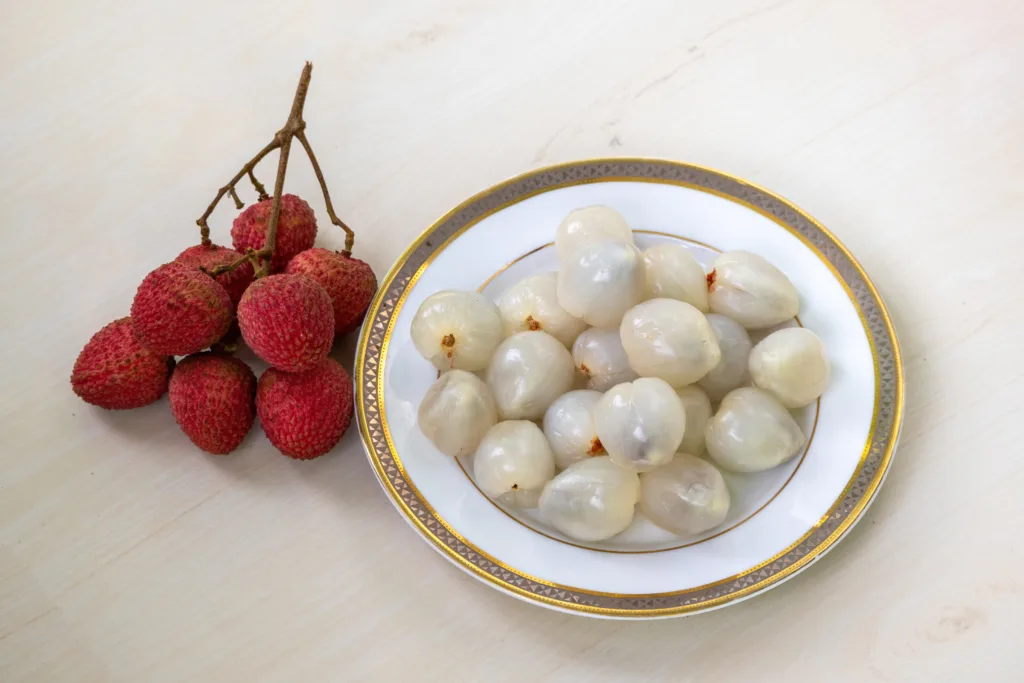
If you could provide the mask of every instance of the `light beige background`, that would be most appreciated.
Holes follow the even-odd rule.
[[[460,1],[8,2],[0,22],[0,340],[0,680],[7,681],[892,681],[1020,681],[1024,675],[1022,365],[1024,258],[1024,7],[1020,2],[755,0],[724,2],[464,2]],[[199,238],[193,223],[218,187],[283,124],[303,59],[316,64],[305,116],[340,213],[358,230],[356,253],[382,274],[409,241],[449,207],[498,180],[540,165],[585,157],[639,154],[683,159],[745,176],[795,201],[830,227],[858,256],[888,300],[904,345],[908,394],[903,441],[885,487],[864,520],[836,551],[783,587],[724,611],[668,622],[612,623],[553,613],[499,594],[450,566],[415,536],[380,492],[353,428],[333,454],[312,463],[294,463],[275,453],[258,430],[229,458],[197,452],[177,429],[164,402],[118,415],[90,408],[71,394],[67,377],[80,346],[104,323],[125,314],[142,275]],[[296,155],[288,185],[324,213],[308,166]],[[225,204],[212,221],[215,238],[224,242],[234,210]],[[341,246],[341,233],[324,227],[322,243]]]

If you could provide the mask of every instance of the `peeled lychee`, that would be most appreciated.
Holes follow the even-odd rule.
[[[178,364],[171,376],[169,384],[169,398],[172,413],[180,427],[195,445],[211,454],[226,454],[238,447],[252,426],[255,410],[256,378],[251,369],[242,361],[232,357],[210,353],[202,353],[187,357]]]
[[[295,195],[285,194],[281,198],[281,206],[274,251],[270,271],[275,274],[283,271],[288,262],[298,253],[313,247],[317,231],[315,215],[309,204]],[[233,246],[238,252],[245,253],[248,248],[259,249],[264,246],[273,202],[272,197],[249,206],[235,218],[231,231]]]
[[[175,258],[175,262],[197,268],[202,267],[210,271],[218,266],[231,264],[242,258],[243,254],[228,248],[212,244],[207,246],[201,244],[186,249]],[[215,279],[226,289],[233,303],[237,304],[245,290],[253,280],[254,270],[251,262],[246,262],[229,272],[218,274]]]
[[[304,373],[288,373],[272,367],[263,373],[259,380],[256,400],[257,410],[263,429],[271,443],[285,455],[297,459],[312,459],[330,451],[338,442],[350,424],[353,410],[353,383],[338,361],[327,359],[312,370]]]
[[[71,377],[73,391],[86,402],[107,409],[129,409],[145,406],[159,399],[167,389],[170,371],[174,364],[173,359],[143,347],[134,336],[130,319],[126,317],[109,324],[92,336],[77,358]]]
[[[341,336],[358,327],[362,320],[377,288],[377,280],[369,265],[362,261],[324,248],[312,248],[301,252],[289,261],[285,269],[285,273],[306,275],[312,278],[326,290],[330,297],[333,305],[336,336]]]
[[[227,291],[211,277],[195,268],[173,262],[161,266],[147,275],[137,290],[131,309],[131,323],[139,342],[150,350],[167,355],[187,355],[207,348],[223,336],[230,326],[234,310],[234,306]]]
[[[257,279],[245,292],[238,306],[238,321],[242,336],[248,346],[261,358],[271,365],[286,372],[300,372],[312,369],[326,358],[334,338],[334,316],[330,297],[324,288],[305,275],[279,274]]]

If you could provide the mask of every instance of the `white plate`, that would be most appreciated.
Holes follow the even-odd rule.
[[[654,160],[612,159],[575,162],[531,172],[481,192],[436,222],[398,260],[383,281],[365,321],[356,362],[357,415],[368,456],[386,492],[407,521],[442,554],[473,575],[516,596],[549,607],[596,616],[642,618],[682,615],[726,605],[773,586],[816,560],[856,522],[879,489],[896,445],[902,416],[903,380],[898,345],[888,313],[866,275],[841,244],[823,227],[782,198],[725,174],[681,163]],[[551,241],[557,224],[572,208],[601,203],[618,209],[635,229],[638,246],[681,239],[707,267],[719,250],[746,249],[763,255],[789,276],[802,296],[799,323],[815,331],[825,342],[833,368],[829,388],[818,403],[796,414],[811,441],[802,456],[768,473],[728,477],[734,506],[725,524],[697,538],[679,539],[639,517],[628,531],[604,543],[580,544],[568,540],[533,514],[503,509],[477,489],[463,464],[440,454],[416,427],[417,406],[437,373],[415,350],[409,336],[410,320],[425,296],[442,289],[478,289],[495,298],[524,275],[555,268]]]

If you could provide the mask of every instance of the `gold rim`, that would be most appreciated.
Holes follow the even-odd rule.
[[[618,617],[666,616],[704,610],[743,598],[780,582],[818,558],[849,530],[873,499],[890,464],[902,420],[904,398],[902,361],[892,322],[875,287],[855,259],[829,231],[803,211],[773,193],[730,175],[702,167],[664,160],[623,158],[589,160],[547,167],[523,174],[475,195],[435,222],[401,255],[384,279],[367,315],[357,353],[357,414],[361,434],[375,472],[396,506],[427,540],[462,567],[500,588],[530,600],[568,610]],[[382,397],[383,368],[394,322],[411,288],[440,251],[482,219],[526,198],[564,187],[611,181],[662,183],[688,188],[722,197],[762,214],[798,238],[824,262],[853,301],[871,346],[875,371],[876,393],[870,433],[856,470],[828,512],[807,533],[777,555],[733,577],[681,591],[653,594],[620,594],[586,590],[545,581],[509,567],[475,547],[440,518],[406,474],[391,438]]]

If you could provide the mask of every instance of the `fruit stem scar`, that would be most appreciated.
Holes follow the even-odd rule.
[[[441,345],[446,348],[451,349],[455,344],[455,338],[453,334],[447,334],[442,338]]]
[[[528,315],[525,321],[529,330],[534,331],[541,330],[541,323],[535,320],[532,315]]]
[[[714,269],[706,275],[706,280],[709,291],[714,284],[716,280],[716,270]]]
[[[589,377],[591,375],[591,371],[585,363],[581,363],[579,367],[579,369],[581,372]]]
[[[602,443],[598,437],[593,437],[590,448],[587,452],[587,456],[597,456],[605,453],[606,451]]]

